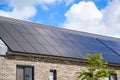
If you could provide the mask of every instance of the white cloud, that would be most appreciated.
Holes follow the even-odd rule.
[[[12,7],[13,6],[18,9],[28,6],[33,6],[37,4],[42,5],[48,4],[52,4],[56,2],[56,0],[9,0],[8,4],[9,3]]]
[[[7,12],[2,10],[0,10],[0,15],[3,16],[15,18],[19,19],[26,20],[32,17],[36,14],[37,10],[35,7],[35,5],[40,5],[44,10],[48,10],[49,8],[48,9],[47,5],[52,5],[56,3],[58,3],[65,2],[65,3],[67,6],[73,2],[75,0],[0,0],[0,4],[1,3],[5,1],[11,6],[13,7],[13,10],[11,12]]]
[[[25,20],[29,19],[29,18],[34,16],[36,14],[37,10],[35,7],[36,3],[37,4],[43,7],[43,9],[48,10],[48,7],[45,5],[49,5],[52,4],[56,2],[56,0],[2,0],[0,1],[1,3],[5,1],[8,2],[9,5],[13,7],[13,10],[11,12],[7,12],[2,10],[0,10],[0,15],[3,16],[15,18]]]
[[[36,13],[36,9],[34,7],[28,6],[30,7],[25,7],[18,10],[19,9],[15,9],[11,12],[7,12],[0,10],[0,15],[4,16],[9,17],[20,19],[25,19],[26,20],[31,17],[35,15]]]
[[[108,30],[109,28],[110,32],[110,35],[112,35],[120,37],[120,0],[114,0],[110,3],[109,4],[102,12],[103,12],[103,16],[102,20],[106,26]]]
[[[88,32],[93,32],[95,33],[99,31],[97,30],[102,30],[104,27],[105,26],[101,24],[103,23],[98,22],[100,21],[102,17],[102,13],[100,12],[92,1],[88,2],[83,1],[78,4],[74,4],[66,14],[65,13],[66,18],[66,22],[64,23],[64,27],[67,28],[75,30],[78,30],[87,32],[90,31]]]
[[[82,31],[87,32],[99,34],[105,35],[112,36],[120,37],[120,7],[119,3],[120,5],[120,0],[113,0],[106,8],[101,11],[100,12],[92,1],[87,1],[89,2],[82,1],[77,4],[74,4],[68,11],[65,15],[66,16],[66,20],[64,24],[63,25],[64,28],[68,28],[69,29]]]

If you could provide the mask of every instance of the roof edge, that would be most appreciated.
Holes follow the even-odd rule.
[[[62,57],[50,55],[46,55],[38,54],[34,54],[26,53],[22,54],[22,52],[7,52],[9,53],[5,56],[9,55],[13,55],[22,56],[26,56],[31,57],[29,56],[36,57],[41,57],[48,58],[49,57],[50,58],[63,60],[74,61],[86,63],[88,62],[84,60],[86,59],[78,59],[74,58]],[[116,63],[107,62],[108,64],[108,66],[115,66],[118,67],[116,66],[120,67],[120,64]]]

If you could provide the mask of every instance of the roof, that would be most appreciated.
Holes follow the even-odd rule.
[[[25,21],[9,18],[4,17],[0,17],[0,37],[7,46],[9,48],[9,52],[14,52],[17,54],[16,52],[18,52],[24,54],[32,54],[43,55],[52,56],[69,58],[76,59],[84,59],[86,55],[86,53],[94,54],[97,53],[102,53],[105,62],[106,61],[112,63],[120,64],[120,39],[94,34],[77,31],[60,28],[48,26],[47,25],[39,24],[31,22]],[[7,53],[9,54],[11,53]]]

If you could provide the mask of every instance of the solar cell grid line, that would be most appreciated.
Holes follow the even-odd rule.
[[[69,37],[73,42],[77,42],[83,44],[89,44],[99,46],[103,46],[101,43],[94,38],[89,38],[89,36],[86,40],[86,37],[82,37],[81,39],[81,36],[73,37],[75,36],[69,36]],[[93,41],[92,42],[92,40],[93,40]]]
[[[61,37],[58,37],[54,31],[54,30],[47,29],[43,29],[48,33],[49,33],[49,35],[53,37],[58,39],[59,38]],[[58,32],[58,31],[57,30],[57,32]]]
[[[25,50],[25,52],[37,53],[33,47],[31,45],[26,39],[24,35],[27,34],[27,31],[24,30],[23,25],[19,26],[16,25],[16,24],[13,24],[13,26],[15,29],[23,37],[23,40],[21,41],[21,44]],[[21,32],[21,30],[24,30],[25,32]],[[19,28],[20,26],[21,28]],[[18,28],[19,28],[19,29]]]
[[[64,31],[52,31],[60,38],[66,40],[68,40],[62,32]]]
[[[114,63],[120,63],[120,59],[118,55],[114,54],[116,55],[110,55],[112,54],[106,55],[108,54],[103,54],[103,61]]]
[[[118,53],[119,55],[120,53],[120,49],[116,48],[111,48]]]
[[[32,28],[28,28],[33,31],[29,31],[31,35],[35,37],[36,40],[37,38],[37,41],[41,44],[49,44],[43,37],[35,28],[36,26],[32,27],[34,26],[30,26],[33,28],[31,29]],[[38,27],[39,26],[37,26],[37,27]]]
[[[44,30],[44,28],[34,27],[38,33],[39,33],[44,36],[49,36]]]
[[[40,44],[44,44],[48,45],[49,43],[45,40],[47,39],[44,39],[41,35],[37,34],[33,34],[34,37],[38,40]]]
[[[56,39],[56,40],[59,43],[59,45],[61,45],[64,49],[67,50],[69,54],[70,53],[71,56],[73,56],[73,57],[77,57],[77,58],[80,57],[79,54],[75,54],[76,53],[77,53],[76,50],[73,50],[73,48],[66,43],[69,42],[70,40],[67,40],[67,42],[66,42],[66,40],[62,39],[59,38],[59,39]],[[57,34],[54,32],[54,34],[56,34],[57,37]],[[60,32],[59,32],[60,33]],[[61,40],[62,40],[62,41]],[[74,54],[73,54],[74,53]],[[77,55],[77,56],[76,56]]]
[[[77,52],[77,55],[83,57],[82,53],[80,53],[81,51],[80,50],[81,48],[77,46],[77,45],[73,43],[71,39],[70,40],[68,36],[72,36],[70,35],[67,36],[67,33],[64,33],[64,36],[72,42],[72,43],[76,46],[72,47],[74,45],[70,46],[71,47]],[[63,33],[63,32],[62,31],[62,33]]]
[[[12,51],[15,51],[17,49],[18,50],[19,49],[19,51],[25,51],[24,48],[19,43],[17,43],[17,41],[14,39],[14,36],[13,36],[9,33],[9,31],[5,29],[5,27],[3,26],[3,24],[0,22],[1,28],[4,32],[1,33],[4,33],[4,35],[7,35],[2,37],[2,39],[6,41],[6,44],[9,46],[10,46],[10,48]],[[8,40],[5,39],[10,38]],[[7,25],[6,27],[8,27]],[[9,43],[12,42],[12,43]],[[11,44],[11,45],[8,44]],[[12,45],[12,48],[11,48]],[[9,40],[10,40],[10,41]],[[9,42],[8,42],[9,41]],[[14,50],[15,49],[15,50]]]
[[[42,36],[39,30],[42,29],[41,27],[38,31],[38,28],[34,27],[35,31],[37,31],[39,35],[41,35],[43,39],[44,39],[47,41],[47,43],[50,43],[48,45],[51,45],[51,44],[52,43],[48,42],[49,41],[44,38],[43,34]],[[55,48],[52,46],[50,47],[53,47],[56,52],[57,50],[57,52],[59,55],[60,56],[61,56],[63,55],[59,53],[56,48]],[[43,45],[48,51],[47,45],[46,47]],[[49,53],[54,54],[52,52]],[[44,30],[45,29],[43,29],[43,30]]]
[[[97,38],[98,42],[99,41],[109,49],[115,54],[117,54],[120,58],[120,54],[115,51],[106,44],[103,42],[101,42],[103,41]]]
[[[110,41],[102,40],[102,42],[103,42],[107,45],[112,48],[116,48],[120,49],[120,41],[114,41],[108,40]]]
[[[119,44],[120,46],[120,41],[116,40],[117,41],[111,40],[100,39],[101,41],[107,44],[112,47],[120,47]]]
[[[50,33],[45,32],[49,35],[49,39],[45,39],[50,41],[47,41],[52,45],[54,45],[52,46],[61,54],[59,55],[65,56],[65,53],[68,53],[64,50],[63,46],[62,48],[58,42],[56,42],[56,39],[55,41],[51,35],[48,34]],[[56,49],[59,48],[61,49]],[[45,37],[45,36],[44,35],[44,37]],[[46,38],[47,38],[47,37],[46,36]],[[52,41],[52,42],[51,43],[51,41]],[[54,46],[55,46],[56,47],[54,47]]]
[[[83,43],[81,42],[81,43],[78,42],[79,44],[76,43],[76,41],[73,41],[73,43],[75,43],[79,47],[79,49],[81,49],[81,46],[84,47],[82,50],[91,50],[92,51],[96,50],[94,48],[96,48],[97,49],[96,52],[103,52],[103,50],[100,51],[100,50],[98,50],[99,48],[103,48],[104,49],[105,47],[99,45],[95,45],[95,44],[87,44],[87,43]],[[72,37],[68,35],[68,37]],[[96,48],[96,47],[99,47],[99,48]],[[86,39],[84,41],[86,41]],[[93,48],[93,50],[91,50]],[[96,40],[93,40],[96,41]],[[91,45],[94,45],[94,46]],[[84,37],[83,37],[84,38]],[[71,38],[70,38],[71,39]],[[82,38],[81,38],[82,39]],[[94,39],[94,38],[93,38]],[[72,40],[71,41],[72,41]],[[90,41],[91,42],[91,41]],[[86,45],[85,44],[86,44]],[[102,44],[101,44],[102,45]],[[90,46],[89,46],[90,45]],[[94,46],[95,46],[95,47]],[[94,47],[94,48],[93,48]]]
[[[40,46],[40,44],[32,34],[31,36],[31,32],[30,34],[29,30],[26,29],[24,25],[23,26],[23,27],[27,32],[29,34],[25,35],[26,34],[23,35],[25,38],[33,48],[36,52],[36,53],[40,53],[39,52],[35,46],[34,43],[38,43]],[[27,27],[27,26],[26,25],[26,27]],[[31,43],[31,41],[32,41],[32,42]]]
[[[89,44],[101,45],[102,44],[93,37],[88,37],[79,35],[71,34],[67,34],[72,36],[69,37],[69,38],[74,41],[81,42],[82,43],[91,42]]]
[[[24,25],[23,28],[24,26],[25,30],[27,30],[29,34],[30,34],[34,35],[35,33],[35,35],[39,33],[35,31],[33,26],[31,25]]]
[[[3,29],[1,23],[0,24],[0,33],[1,31],[0,36],[1,38],[5,36],[7,37],[7,34],[4,33],[7,32]]]
[[[91,44],[84,44],[88,49],[93,51],[97,51],[101,53],[103,52],[110,53],[111,51],[107,48],[104,46],[97,45]]]
[[[9,24],[3,26],[8,30],[9,30],[9,32],[13,37],[14,35],[15,40],[18,41],[25,41],[25,39],[20,35],[18,31],[16,31],[16,28],[15,30],[14,25],[10,24]],[[8,25],[10,26],[8,27],[7,25]]]
[[[55,49],[54,48],[52,45],[48,45],[44,44],[43,46],[51,53],[53,54],[51,55],[57,56],[61,56],[59,52],[58,54],[58,51]]]
[[[62,50],[63,50],[65,54],[62,53],[61,54],[65,55],[65,54],[69,54],[69,56],[73,57],[74,55],[69,50],[67,50],[68,47],[63,46],[60,42],[61,42],[53,38],[53,36],[51,36],[47,31],[46,32],[51,37],[51,39],[53,39],[54,41],[57,42],[58,46],[60,46]],[[64,42],[63,40],[62,42]],[[56,35],[55,35],[56,36]],[[62,40],[62,39],[61,39]],[[66,52],[66,53],[65,52]]]
[[[28,45],[26,41],[20,34],[14,27],[15,26],[11,24],[11,27],[7,28],[9,27],[5,27],[10,31],[9,32],[14,38],[17,42],[18,43],[19,43],[24,50],[24,52],[30,52],[31,51],[32,52],[33,51],[29,45]],[[11,29],[9,29],[9,28],[10,28]],[[29,48],[30,48],[30,49],[29,50]]]
[[[39,53],[35,53],[38,54],[42,54],[47,55],[51,55],[49,51],[41,44],[35,43],[33,43],[33,45]]]
[[[59,47],[59,45],[54,39],[49,36],[44,36],[44,38],[51,44],[49,45],[54,45],[54,46],[58,45]]]
[[[15,29],[18,31],[20,32],[18,33],[26,33],[28,32],[24,29],[22,24],[13,24]]]
[[[33,28],[33,26],[30,26],[28,29],[27,26],[23,28],[26,28],[26,30],[30,33],[32,39],[36,40],[34,42],[37,43],[36,45],[33,44],[35,46],[39,45],[38,47],[40,46],[41,47],[41,49],[44,52],[47,52],[43,54],[48,54],[51,55],[50,52],[40,43],[40,40],[39,40],[35,37],[36,34],[38,36],[37,34],[39,33],[37,31],[35,31],[35,29]],[[40,52],[39,48],[35,47],[36,49],[39,53],[42,53]],[[40,35],[39,36],[40,36]],[[42,47],[41,46],[42,46]]]
[[[65,40],[62,41],[56,40],[61,47],[66,51],[68,52],[68,54],[75,58],[76,56],[78,59],[78,54],[77,57],[74,50],[73,52],[73,50],[65,41]]]
[[[64,47],[58,46],[54,47],[58,50],[57,51],[61,52],[59,53],[62,54],[62,57],[66,57],[73,58],[65,49],[62,48]]]
[[[84,51],[81,51],[79,47],[77,47],[71,40],[66,42],[68,44],[66,45],[70,45],[68,46],[72,48],[71,49],[76,53],[73,53],[77,55],[77,57],[84,57],[84,56],[80,54],[84,54],[82,52]]]
[[[76,46],[75,48],[71,47],[68,43],[72,43],[71,42],[70,40],[56,39],[55,40],[60,44],[62,44],[60,45],[64,47],[63,48],[67,49],[67,51],[71,54],[73,55],[71,56],[78,58],[79,57],[80,59],[80,56],[76,50],[75,51]],[[74,46],[73,44],[72,46]]]

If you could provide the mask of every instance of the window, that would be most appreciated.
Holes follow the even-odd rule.
[[[117,74],[112,74],[109,76],[109,80],[117,80]]]
[[[50,80],[57,80],[56,75],[56,70],[50,70]]]
[[[6,55],[7,49],[7,47],[4,42],[0,39],[0,55]]]
[[[16,75],[16,80],[34,80],[34,76],[33,71],[34,73],[33,69],[34,71],[34,67],[28,66],[17,66]]]
[[[108,76],[110,77],[103,79],[106,80],[117,80],[117,74],[112,74],[110,75]]]

